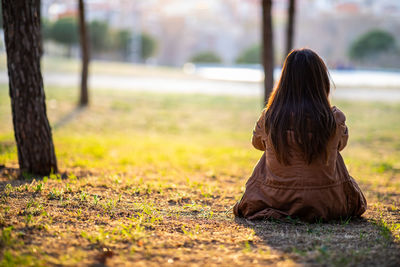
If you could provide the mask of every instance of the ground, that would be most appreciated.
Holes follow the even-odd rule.
[[[209,96],[204,95],[152,94],[113,90],[92,90],[90,108],[82,109],[74,108],[77,101],[77,88],[46,87],[48,114],[52,127],[60,173],[44,177],[36,177],[26,174],[19,178],[17,155],[13,136],[7,85],[0,86],[0,266],[84,265],[109,266],[129,265],[140,266],[171,265],[183,266],[254,265],[400,266],[400,103],[346,102],[334,102],[346,114],[350,132],[350,141],[343,154],[350,173],[358,181],[368,200],[368,211],[359,219],[310,224],[289,218],[285,221],[248,221],[234,218],[231,208],[243,193],[245,183],[261,154],[251,147],[250,139],[253,125],[261,110],[260,98],[250,97]]]

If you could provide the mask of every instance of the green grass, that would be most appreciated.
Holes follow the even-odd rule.
[[[400,104],[360,102],[334,102],[346,115],[350,133],[350,141],[343,154],[351,174],[359,182],[369,201],[369,207],[362,220],[309,224],[290,219],[286,222],[266,221],[253,223],[234,219],[230,208],[241,195],[245,183],[261,153],[252,148],[250,141],[253,126],[261,109],[260,100],[252,97],[156,94],[107,90],[92,90],[90,108],[76,110],[77,88],[51,87],[46,90],[48,112],[61,173],[44,178],[32,177],[17,179],[17,154],[13,137],[9,98],[6,85],[0,85],[0,164],[7,167],[0,170],[0,254],[0,266],[41,265],[67,265],[105,263],[111,265],[134,263],[138,265],[198,264],[203,265],[255,265],[300,264],[342,266],[347,265],[388,265],[399,262],[400,228]]]
[[[182,69],[170,67],[156,66],[148,66],[144,67],[140,65],[136,65],[131,63],[120,62],[98,61],[94,60],[90,62],[90,73],[100,74],[115,75],[153,76],[175,78],[180,78],[184,77],[189,78],[192,76],[183,73]],[[80,73],[81,66],[81,62],[78,58],[57,57],[45,55],[42,60],[42,70],[45,72],[68,73]],[[0,71],[7,71],[7,62],[5,53],[0,53]]]

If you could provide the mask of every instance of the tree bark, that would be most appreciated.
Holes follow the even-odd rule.
[[[58,171],[51,130],[47,117],[44,91],[40,65],[40,58],[41,54],[40,50],[41,38],[39,10],[40,10],[40,1],[35,0],[31,1],[23,0],[2,0],[5,39],[9,80],[9,92],[11,100],[13,124],[15,137],[17,145],[19,165],[21,172],[27,172],[33,174],[46,175]]]
[[[295,9],[296,1],[294,0],[289,0],[288,13],[287,31],[286,34],[286,56],[289,54],[293,47],[294,39],[294,33]]]
[[[81,86],[80,102],[79,103],[80,106],[87,106],[89,101],[88,90],[88,83],[89,61],[89,49],[88,40],[87,27],[85,17],[85,6],[83,0],[79,0],[79,20],[80,36],[80,40],[82,60]]]
[[[273,89],[274,83],[273,71],[274,67],[273,40],[272,14],[272,0],[262,0],[262,38],[263,42],[262,47],[262,59],[264,70],[264,103],[266,104],[271,93]]]
[[[40,46],[39,44],[40,52],[40,56],[42,57],[44,53],[43,37],[42,30],[41,12],[41,0],[34,0],[34,6],[35,4],[38,8],[39,25],[40,33]]]

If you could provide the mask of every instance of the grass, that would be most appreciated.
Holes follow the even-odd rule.
[[[183,73],[182,69],[170,67],[154,66],[148,66],[144,67],[140,65],[136,65],[131,63],[102,61],[93,60],[90,64],[90,70],[91,74],[121,75],[140,76],[152,76],[174,78],[189,78],[193,76]],[[57,57],[44,55],[42,62],[42,68],[44,72],[69,73],[80,73],[81,66],[81,62],[78,58]],[[0,71],[7,72],[7,65],[6,54],[0,52]]]
[[[242,97],[137,93],[124,91],[96,90],[92,91],[91,106],[86,109],[75,109],[77,88],[47,88],[48,115],[52,125],[57,157],[61,173],[42,178],[27,176],[17,179],[17,153],[13,137],[9,98],[6,85],[0,85],[0,164],[0,170],[0,266],[89,265],[95,264],[120,265],[244,265],[326,265],[330,266],[361,265],[395,265],[400,263],[400,115],[400,104],[357,102],[334,102],[345,112],[350,130],[350,141],[343,155],[350,171],[360,184],[369,202],[369,207],[362,219],[310,224],[296,220],[251,222],[234,218],[230,209],[240,197],[245,183],[262,152],[251,148],[250,139],[252,128],[261,108],[259,99]]]

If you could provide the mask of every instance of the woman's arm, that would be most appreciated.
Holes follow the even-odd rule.
[[[266,109],[264,109],[260,117],[255,125],[253,132],[252,143],[255,148],[259,150],[265,151],[266,149],[265,143],[266,139],[265,124],[265,115]]]
[[[334,114],[338,130],[339,137],[338,148],[339,151],[343,150],[346,147],[348,140],[349,137],[348,128],[345,123],[346,119],[346,117],[343,112],[338,109],[337,107],[333,107],[332,110]]]
[[[341,151],[346,147],[348,140],[349,136],[348,134],[348,130],[347,126],[343,123],[343,125],[340,125],[341,131],[342,134],[340,139],[339,142],[338,146],[338,150]]]

